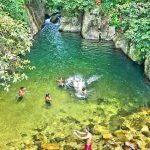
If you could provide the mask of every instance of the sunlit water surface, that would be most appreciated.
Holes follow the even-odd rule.
[[[140,106],[145,106],[150,97],[150,88],[143,74],[143,68],[130,61],[121,51],[114,49],[113,43],[109,42],[96,42],[82,39],[79,34],[67,33],[60,33],[55,30],[52,30],[46,27],[36,35],[31,52],[27,57],[36,68],[32,71],[27,71],[29,79],[13,85],[12,86],[9,93],[7,93],[1,90],[0,95],[0,144],[3,148],[4,144],[12,140],[19,139],[23,133],[33,134],[33,129],[45,124],[51,125],[54,121],[59,128],[59,119],[68,116],[73,116],[82,122],[84,120],[93,115],[90,110],[95,109],[97,105],[97,101],[100,99],[117,99],[120,103],[117,109],[121,109],[127,105],[131,112],[134,107],[133,111]],[[77,74],[83,75],[84,78],[88,78],[93,75],[103,75],[100,79],[89,86],[87,89],[91,91],[89,96],[88,101],[80,100],[73,96],[73,91],[69,91],[58,87],[56,80],[62,77],[67,78]],[[20,85],[26,87],[26,94],[24,100],[21,102],[17,102],[16,97]],[[44,101],[44,96],[48,91],[52,97],[52,106],[49,108],[46,107]],[[50,129],[55,131],[55,127],[52,125]],[[106,107],[104,111],[108,111]]]

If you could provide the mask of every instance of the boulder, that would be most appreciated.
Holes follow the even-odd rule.
[[[113,117],[112,115],[109,121],[110,123],[109,129],[112,131],[115,131],[121,128],[121,127],[123,123],[124,119],[120,117],[117,115],[113,115]]]
[[[120,49],[126,54],[128,54],[129,49],[129,45],[127,39],[121,34],[117,34],[113,39],[114,43],[116,48]]]
[[[114,43],[115,43],[115,47],[120,49],[133,61],[139,64],[141,64],[143,61],[143,57],[142,52],[141,52],[135,48],[135,44],[129,42],[127,38],[122,34],[119,34],[119,33],[115,35],[113,39]]]
[[[79,13],[75,16],[66,16],[62,14],[62,16],[60,22],[60,26],[59,30],[61,31],[68,32],[81,32],[82,17],[82,13]]]
[[[88,39],[99,40],[100,31],[99,31],[101,23],[101,17],[100,12],[98,7],[94,9],[93,9],[90,11],[85,11],[83,17],[82,29],[82,33],[81,33],[83,37],[83,38]]]
[[[26,4],[26,8],[27,7],[29,12],[32,17],[32,22],[30,23],[32,23],[39,29],[37,30],[41,29],[41,27],[44,21],[45,17],[44,18],[45,13],[45,9],[44,4],[40,1],[42,0],[36,0],[38,1],[31,0],[30,2]]]
[[[60,146],[56,144],[46,143],[44,143],[41,145],[41,149],[44,150],[62,150],[64,149]]]

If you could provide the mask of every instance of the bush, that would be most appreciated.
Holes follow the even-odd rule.
[[[130,2],[132,3],[128,3],[121,5],[116,5],[115,10],[114,8],[112,12],[110,15],[111,21],[110,19],[110,24],[115,26],[117,30],[118,29],[121,30],[129,41],[134,44],[137,51],[140,51],[144,59],[146,54],[150,51],[150,2],[144,3],[139,2],[141,3]]]
[[[0,55],[0,85],[4,86],[4,89],[8,91],[10,85],[8,84],[11,82],[16,82],[19,80],[21,80],[27,78],[27,77],[22,71],[27,68],[32,69],[32,68],[33,67],[29,66],[29,62],[31,61],[23,59],[23,57],[26,53],[30,51],[31,41],[31,37],[25,24],[20,21],[17,21],[13,19],[7,14],[3,11],[2,6],[0,6],[0,36],[1,34],[0,41],[0,50],[1,48]]]

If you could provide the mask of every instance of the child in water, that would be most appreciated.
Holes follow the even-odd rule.
[[[52,98],[51,97],[49,93],[48,92],[45,96],[45,102],[47,105],[51,105]]]
[[[25,88],[24,87],[20,87],[18,95],[18,100],[22,100],[25,94]]]

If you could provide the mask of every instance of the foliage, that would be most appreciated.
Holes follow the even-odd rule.
[[[6,12],[8,12],[10,16],[14,19],[19,20],[23,20],[21,21],[27,22],[27,16],[24,6],[25,0],[0,0],[0,4],[1,4],[5,7],[2,9]]]
[[[135,45],[135,49],[141,53],[141,57],[145,58],[145,56],[149,51],[150,53],[150,2],[147,1],[149,0],[113,0],[115,1],[107,0],[103,0],[102,6],[102,10],[109,15],[110,15],[110,25],[115,26],[118,31],[125,35],[129,42]]]
[[[19,81],[26,78],[28,77],[22,72],[25,68],[33,69],[32,68],[30,65],[29,67],[29,61],[24,59],[23,58],[23,57],[26,53],[30,51],[31,41],[31,37],[25,24],[20,21],[15,20],[13,19],[4,12],[1,6],[0,7],[0,36],[1,34],[0,41],[0,85],[4,86],[4,89],[8,91],[10,85],[9,84],[10,82],[14,82]]]
[[[132,3],[128,3],[121,5],[116,5],[115,9],[113,9],[113,13],[110,14],[111,18],[111,25],[113,25],[118,29],[122,31],[126,37],[130,42],[135,44],[135,46],[136,50],[140,51],[144,58],[147,52],[150,51],[150,2],[144,3],[139,2],[141,3],[130,2]]]
[[[64,11],[70,12],[81,11],[90,9],[95,4],[95,0],[44,0],[46,8],[54,11],[55,10],[62,7]]]

